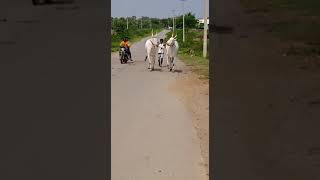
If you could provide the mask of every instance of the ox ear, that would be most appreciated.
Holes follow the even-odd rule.
[[[177,37],[177,35],[175,35],[174,38],[175,40]]]

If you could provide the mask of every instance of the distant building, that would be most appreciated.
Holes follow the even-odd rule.
[[[204,19],[202,18],[203,19],[198,19],[198,21],[199,25],[204,24]],[[207,23],[209,26],[209,18],[207,18]]]

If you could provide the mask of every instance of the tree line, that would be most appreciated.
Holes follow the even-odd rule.
[[[131,16],[133,17],[112,17],[112,30],[117,33],[121,34],[126,32],[127,30],[127,24],[129,28],[129,30],[148,29],[161,29],[165,28],[172,27],[173,23],[173,19],[172,17],[166,18],[160,18],[142,17],[138,18],[135,16]],[[188,29],[198,28],[198,21],[195,16],[195,15],[190,12],[186,14],[185,15],[185,28]],[[183,26],[183,16],[181,15],[176,17],[175,16],[175,21],[176,27],[174,28],[181,29]]]

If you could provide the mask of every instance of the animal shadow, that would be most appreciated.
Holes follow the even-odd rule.
[[[184,71],[180,70],[174,70],[175,73],[182,73]]]
[[[163,70],[158,68],[154,68],[153,71],[162,72]]]

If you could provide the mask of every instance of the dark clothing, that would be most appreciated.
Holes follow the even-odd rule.
[[[131,53],[130,48],[125,48],[127,53],[128,53],[129,58],[131,61],[132,57],[131,59]]]
[[[131,60],[131,52],[129,47],[119,47],[121,48],[125,48],[125,52],[127,53],[130,60]],[[119,52],[120,54],[120,51]]]

